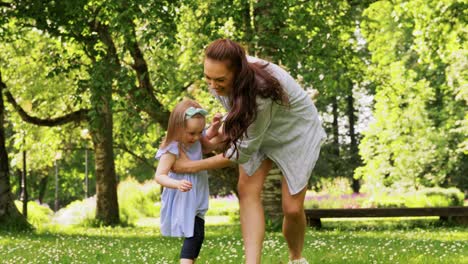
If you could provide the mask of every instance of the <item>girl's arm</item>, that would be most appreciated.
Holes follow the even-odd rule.
[[[220,113],[216,113],[214,117],[211,125],[207,130],[205,136],[201,138],[201,142],[203,151],[204,154],[212,152],[212,151],[221,149],[223,147],[225,138],[223,133],[222,122],[222,116]]]
[[[195,173],[204,170],[215,169],[227,167],[233,165],[234,163],[228,159],[223,156],[223,154],[219,154],[205,159],[195,161],[188,159],[186,155],[181,150],[179,159],[175,161],[172,167],[173,171],[180,173]]]
[[[218,135],[220,127],[221,127],[222,123],[222,118],[223,118],[222,114],[218,113],[216,113],[213,118],[212,122],[209,128],[207,129],[205,138],[206,137],[209,141],[210,140]]]
[[[201,139],[203,154],[205,154],[209,153],[213,151],[218,151],[222,149],[224,147],[225,143],[225,137],[222,131],[222,128],[220,128],[218,133],[219,134],[214,137],[212,137],[209,141],[207,137],[202,137]]]
[[[167,188],[177,189],[182,192],[186,192],[191,190],[192,186],[191,182],[184,180],[176,180],[169,177],[168,174],[171,168],[176,160],[176,156],[170,153],[166,153],[161,156],[155,175],[156,182],[163,186]]]

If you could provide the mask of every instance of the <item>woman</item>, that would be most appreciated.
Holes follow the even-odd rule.
[[[223,153],[200,161],[178,160],[173,169],[182,172],[192,172],[229,166],[233,162],[239,164],[239,173],[238,188],[240,208],[240,218],[246,258],[246,263],[260,263],[261,252],[265,229],[264,213],[260,196],[266,176],[274,163],[281,169],[283,175],[282,184],[282,206],[284,215],[283,232],[288,245],[291,263],[308,263],[302,256],[306,224],[306,220],[303,206],[308,180],[319,156],[320,146],[325,136],[316,108],[307,94],[287,72],[278,66],[246,55],[244,49],[237,43],[227,39],[219,39],[210,44],[205,51],[204,74],[210,89],[214,95],[228,111],[222,132],[225,144]]]

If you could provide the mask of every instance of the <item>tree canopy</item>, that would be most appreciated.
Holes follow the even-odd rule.
[[[315,89],[319,95],[315,100],[328,135],[310,183],[311,188],[322,177],[346,177],[353,180],[353,191],[375,191],[384,188],[418,189],[427,186],[454,186],[467,191],[468,151],[468,111],[466,24],[467,2],[460,0],[335,1],[251,0],[117,1],[97,0],[61,1],[5,0],[0,3],[0,69],[5,107],[3,127],[13,194],[19,189],[17,176],[22,169],[22,152],[26,151],[32,196],[50,204],[53,200],[52,187],[46,180],[52,176],[59,157],[62,206],[83,196],[85,151],[90,150],[91,173],[98,199],[97,218],[107,224],[118,224],[118,207],[115,190],[120,178],[135,177],[141,181],[151,179],[156,165],[153,157],[165,132],[169,113],[173,106],[184,97],[194,98],[213,114],[223,110],[207,90],[202,75],[203,48],[216,38],[230,38],[242,43],[250,55],[262,57],[282,66],[307,89]],[[237,179],[222,174],[212,181],[214,194],[232,192]]]

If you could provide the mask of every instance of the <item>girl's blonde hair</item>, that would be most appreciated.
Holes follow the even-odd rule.
[[[169,145],[173,141],[179,141],[181,138],[186,127],[185,114],[186,110],[190,107],[201,108],[200,104],[193,100],[189,99],[185,99],[177,104],[171,113],[169,118],[167,131],[166,135],[161,144],[159,148],[163,148]],[[199,114],[197,114],[191,118],[203,118],[205,117]]]

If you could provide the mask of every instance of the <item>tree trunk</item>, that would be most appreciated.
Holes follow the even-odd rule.
[[[97,195],[96,219],[106,225],[115,225],[119,224],[119,211],[117,193],[117,185],[114,161],[113,157],[112,138],[104,135],[112,133],[112,129],[111,124],[105,124],[105,131],[95,131],[100,134],[93,137],[95,153],[96,183],[96,197]]]
[[[98,32],[100,39],[106,46],[106,51],[101,60],[95,62],[93,74],[93,86],[91,90],[91,104],[95,114],[91,116],[91,134],[94,146],[95,158],[96,188],[96,220],[105,225],[116,225],[120,223],[117,190],[117,179],[115,169],[113,145],[113,119],[112,100],[113,82],[118,74],[120,68],[115,46],[107,26],[97,23],[94,30]]]
[[[92,91],[91,102],[96,114],[91,117],[91,133],[94,146],[95,160],[96,188],[97,203],[96,210],[96,220],[105,225],[116,225],[120,223],[117,193],[117,184],[114,160],[113,145],[113,124],[112,101],[112,79],[110,80],[95,80],[97,86]],[[113,73],[106,72],[111,67],[105,67],[105,64],[97,65],[102,72],[102,76],[112,76]]]
[[[94,146],[95,160],[96,188],[97,203],[96,210],[96,220],[105,225],[115,225],[119,223],[119,212],[117,196],[117,185],[114,161],[113,144],[113,120],[111,104],[111,97],[112,89],[111,82],[107,82],[107,86],[103,88],[106,82],[97,82],[101,84],[101,93],[94,91],[91,101],[96,114],[91,117],[92,129],[91,133]]]
[[[22,213],[27,219],[28,214],[27,205],[29,198],[27,187],[27,178],[26,159],[26,151],[23,151],[22,153],[23,160],[22,158],[23,164],[22,176],[21,181],[21,198],[20,198],[23,204],[22,203],[23,209],[22,208]]]
[[[28,229],[31,227],[24,216],[20,213],[14,203],[14,199],[11,190],[9,175],[9,164],[7,152],[6,147],[6,142],[4,125],[4,114],[5,110],[3,98],[3,90],[6,86],[1,79],[1,72],[0,74],[0,229]]]
[[[339,132],[339,121],[338,123],[339,116],[338,103],[338,99],[335,95],[332,99],[332,111],[333,117],[332,126],[333,142],[332,153],[334,157],[334,159],[338,161],[340,157],[340,153]],[[340,162],[336,162],[332,165],[333,169],[333,176],[338,176],[338,173],[340,173]]]
[[[282,209],[281,196],[282,198],[281,185],[282,173],[280,169],[274,163],[272,168],[269,172],[265,180],[263,191],[261,196],[263,203],[265,213],[265,217],[267,224],[267,228],[271,230],[276,230],[281,229],[283,216]]]
[[[55,189],[54,196],[54,212],[57,212],[59,209],[59,187],[58,170],[58,159],[54,160],[54,171],[55,169],[54,176],[54,180],[55,186],[54,191]]]
[[[262,58],[270,61],[279,65],[279,61],[274,59],[278,52],[278,43],[272,42],[268,36],[274,35],[279,36],[282,28],[284,27],[284,23],[273,18],[277,15],[275,12],[282,4],[280,1],[269,1],[259,1],[254,4],[254,9],[248,13],[254,15],[249,19],[244,19],[248,23],[246,26],[252,34],[256,34],[258,41],[254,46],[248,48],[253,48],[254,54]],[[283,219],[281,198],[282,194],[281,182],[282,174],[275,163],[266,177],[262,194],[262,199],[267,227],[267,229],[273,230],[277,230],[281,229]],[[250,40],[255,39],[254,36],[247,36]],[[275,21],[275,23],[271,25],[271,21]],[[246,9],[251,10],[252,6]],[[254,18],[262,18],[259,20]],[[268,19],[269,16],[273,19]]]
[[[355,128],[356,118],[354,105],[353,90],[353,85],[351,81],[349,81],[349,90],[350,94],[348,94],[347,99],[347,112],[349,124],[350,149],[350,163],[352,170],[351,177],[354,173],[354,169],[360,165],[360,160],[358,150],[357,136],[355,132]],[[360,188],[360,184],[359,180],[352,177],[352,183],[351,187],[352,187],[354,193],[359,193]]]
[[[15,172],[18,188],[17,187],[16,198],[17,199],[19,200],[21,196],[22,188],[21,190],[21,185],[22,171],[20,169],[16,169]]]
[[[39,195],[38,199],[41,204],[43,203],[44,198],[46,191],[49,177],[48,175],[40,179],[39,186]]]

